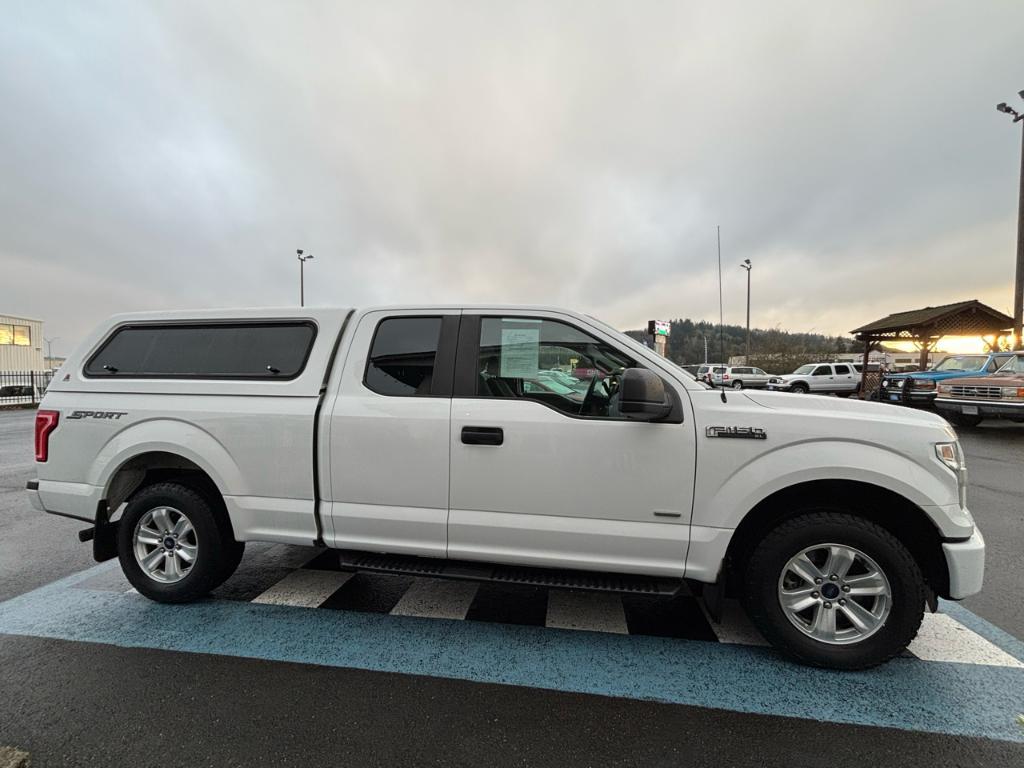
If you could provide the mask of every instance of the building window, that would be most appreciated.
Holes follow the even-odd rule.
[[[31,335],[29,326],[22,325],[0,324],[0,345],[31,346]]]

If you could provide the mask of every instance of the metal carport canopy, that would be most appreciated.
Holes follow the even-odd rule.
[[[885,341],[910,341],[921,345],[920,368],[927,369],[927,355],[930,347],[941,338],[948,335],[985,337],[990,335],[998,337],[1007,333],[1012,328],[1013,318],[973,299],[956,303],[895,313],[855,329],[850,332],[857,340],[865,342],[864,373],[867,372],[868,355],[873,345]]]

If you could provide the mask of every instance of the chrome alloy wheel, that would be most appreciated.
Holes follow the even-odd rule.
[[[175,583],[187,576],[196,560],[198,549],[198,541],[194,527],[186,515],[173,507],[159,506],[146,512],[140,519],[133,534],[133,543],[135,558],[142,570],[153,580],[163,583]]]
[[[892,594],[889,582],[883,571],[870,557],[854,547],[832,543],[823,543],[806,548],[789,560],[783,569],[778,584],[778,597],[783,611],[791,623],[805,634],[820,642],[836,645],[853,644],[867,639],[884,625],[892,607]]]

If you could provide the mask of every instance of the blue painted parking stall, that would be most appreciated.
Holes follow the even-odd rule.
[[[908,654],[879,668],[855,673],[811,669],[790,663],[764,644],[735,603],[728,603],[721,625],[709,621],[698,599],[686,594],[670,600],[602,593],[349,572],[339,569],[334,553],[274,545],[252,545],[237,574],[207,600],[187,605],[153,604],[130,589],[115,562],[107,562],[0,604],[0,633],[114,645],[222,655],[460,679],[792,717],[1024,742],[1016,714],[1024,710],[1024,644],[954,603],[942,602],[940,614],[929,614]]]

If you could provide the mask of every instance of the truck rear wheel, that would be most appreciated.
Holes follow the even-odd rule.
[[[244,546],[233,540],[207,498],[195,489],[173,482],[165,482],[144,487],[131,498],[123,514],[118,529],[118,555],[124,575],[137,591],[154,601],[172,603],[188,602],[203,596],[226,580],[239,562]]]
[[[862,518],[840,511],[822,509],[803,513],[780,524],[755,547],[745,571],[743,602],[751,619],[772,645],[803,664],[855,671],[875,666],[901,653],[915,637],[923,617],[926,595],[922,573],[907,548],[888,531]]]

